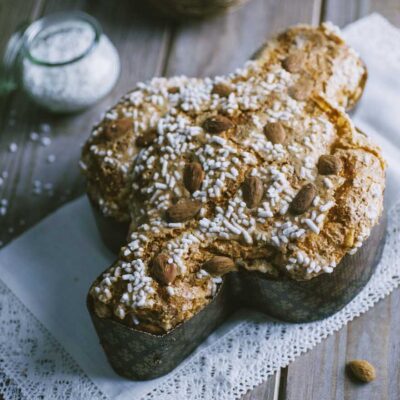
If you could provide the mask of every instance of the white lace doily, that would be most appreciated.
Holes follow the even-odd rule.
[[[52,399],[56,400],[73,399],[99,399],[103,400],[107,399],[84,373],[71,357],[57,342],[11,291],[7,287],[0,279],[0,364],[1,368],[0,379],[0,392],[5,400],[26,398],[30,399]],[[20,389],[17,393],[15,389],[15,385]],[[15,384],[8,384],[7,379]]]
[[[400,201],[389,212],[388,234],[382,258],[375,274],[364,290],[348,305],[334,316],[322,321],[306,324],[291,324],[272,322],[260,314],[246,311],[246,318],[241,318],[244,313],[239,312],[224,329],[226,333],[222,335],[209,346],[205,346],[164,379],[155,381],[146,395],[141,397],[132,392],[123,394],[118,399],[161,399],[165,400],[190,399],[205,400],[214,399],[225,400],[237,398],[262,382],[280,368],[285,367],[298,356],[310,349],[353,319],[366,311],[400,284]],[[0,392],[6,400],[25,398],[29,399],[82,400],[108,398],[57,341],[10,290],[0,280],[0,382]],[[367,45],[381,49],[393,41],[393,48],[382,53],[381,61],[387,57],[400,68],[400,33],[379,16],[374,15],[352,25],[348,31],[353,46],[357,36],[364,39],[367,31],[374,32],[374,37]],[[399,166],[391,165],[391,186],[399,187],[400,181],[393,171]],[[396,203],[391,197],[391,204]],[[400,157],[393,157],[398,161]]]

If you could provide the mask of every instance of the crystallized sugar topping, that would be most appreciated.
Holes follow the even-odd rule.
[[[80,110],[96,102],[112,89],[117,79],[119,72],[119,58],[114,46],[103,33],[97,39],[95,29],[87,22],[78,18],[59,22],[55,22],[43,28],[36,36],[29,47],[29,57],[23,58],[23,83],[26,90],[35,101],[51,110],[67,112]]]
[[[93,297],[107,306],[116,317],[134,324],[138,321],[157,324],[166,330],[192,315],[212,297],[221,281],[220,275],[239,267],[254,270],[272,269],[295,279],[309,279],[323,272],[330,273],[345,254],[355,252],[369,234],[381,212],[384,181],[382,164],[377,152],[355,129],[346,115],[334,109],[319,96],[300,100],[304,76],[301,71],[290,72],[285,69],[280,53],[267,62],[251,61],[231,75],[202,80],[183,77],[153,79],[125,97],[118,106],[106,114],[104,122],[93,131],[92,142],[88,144],[88,154],[101,160],[103,167],[113,169],[127,178],[128,208],[134,221],[128,244],[122,248],[120,258],[92,288]],[[99,198],[99,204],[107,214],[118,207],[117,203]],[[124,143],[125,152],[108,145],[111,139]],[[83,157],[82,169],[87,170],[90,159]]]

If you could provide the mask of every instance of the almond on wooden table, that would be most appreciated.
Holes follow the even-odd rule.
[[[367,383],[373,381],[376,377],[376,372],[374,366],[370,363],[368,361],[359,359],[360,360],[353,360],[351,361],[347,364],[349,369],[354,377],[363,382]]]
[[[353,228],[351,228],[346,231],[344,239],[344,245],[349,248],[353,247],[355,240],[355,229]]]
[[[180,199],[177,203],[168,208],[166,214],[168,222],[184,222],[191,219],[196,216],[196,214],[200,211],[201,207],[201,202],[196,200],[186,199]]]
[[[169,257],[166,253],[161,253],[154,257],[151,263],[151,272],[154,278],[160,283],[166,285],[173,283],[176,278],[177,274],[177,266],[173,263],[169,263]]]
[[[243,198],[248,208],[252,208],[257,207],[260,203],[263,197],[264,191],[263,184],[260,178],[255,176],[249,176],[244,180],[242,187],[243,194]]]
[[[199,162],[192,162],[185,165],[183,176],[184,184],[187,190],[192,193],[200,189],[205,176],[202,166]]]
[[[203,124],[203,128],[208,132],[214,134],[218,134],[228,130],[234,127],[234,125],[232,121],[228,118],[222,115],[216,115],[206,119]]]
[[[231,258],[223,256],[214,256],[203,264],[203,269],[212,274],[222,275],[232,271],[235,269],[235,262]]]
[[[308,183],[301,188],[293,200],[290,206],[290,210],[295,214],[301,214],[309,209],[317,193],[317,189],[312,183]]]

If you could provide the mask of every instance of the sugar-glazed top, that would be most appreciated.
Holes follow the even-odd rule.
[[[259,52],[257,58],[232,74],[211,79],[157,78],[125,96],[120,103],[107,113],[103,121],[94,131],[84,150],[82,166],[88,176],[89,194],[106,214],[131,221],[130,240],[122,249],[118,260],[91,288],[97,314],[104,317],[112,315],[126,323],[154,332],[167,331],[196,313],[210,301],[225,273],[240,268],[301,280],[312,278],[324,272],[330,274],[346,253],[354,253],[368,236],[382,213],[384,185],[384,163],[377,148],[361,133],[356,130],[348,117],[340,108],[356,101],[365,70],[358,57],[346,47],[329,25],[317,28],[297,27],[278,37]],[[316,61],[322,69],[313,71]],[[336,63],[344,65],[341,71]]]

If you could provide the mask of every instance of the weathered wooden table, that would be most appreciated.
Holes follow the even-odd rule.
[[[0,243],[4,245],[64,203],[82,194],[84,190],[83,181],[78,169],[80,146],[87,136],[93,123],[98,120],[102,112],[139,81],[158,75],[185,74],[191,76],[202,76],[226,73],[241,65],[271,34],[299,22],[318,24],[322,20],[330,20],[341,27],[373,11],[379,12],[400,27],[400,0],[252,0],[242,8],[226,15],[203,21],[177,24],[150,17],[141,11],[134,0],[0,0],[0,51],[2,51],[9,36],[21,21],[58,11],[77,9],[93,14],[100,22],[119,50],[122,60],[122,74],[116,87],[106,99],[89,110],[78,115],[60,116],[49,115],[33,106],[21,92],[0,99],[0,197],[9,201],[6,215],[0,217]],[[295,400],[358,399],[369,400],[400,399],[400,291],[396,290],[393,294],[353,322],[243,397],[248,400],[275,399]],[[367,358],[377,367],[378,379],[367,385],[357,384],[346,377],[344,370],[346,361],[355,358]],[[47,123],[51,129],[48,135],[52,142],[46,147],[30,139],[30,134],[47,128]],[[0,382],[15,388],[15,399],[23,398],[14,382],[6,378],[1,369],[0,356]],[[34,194],[34,180],[40,180],[44,189],[41,194]],[[17,144],[17,151],[11,152],[9,146],[13,142]],[[55,163],[48,163],[48,155],[55,155]]]

